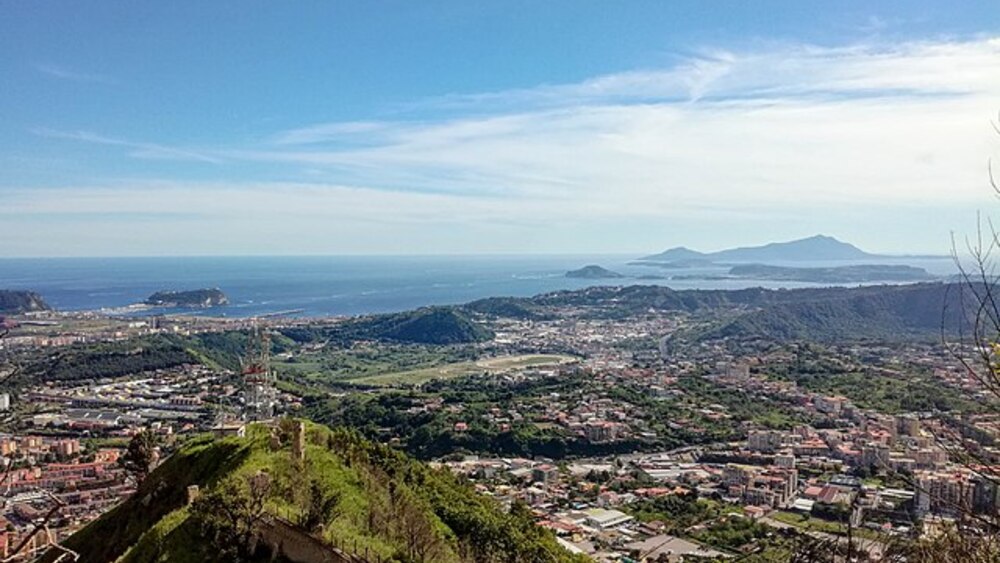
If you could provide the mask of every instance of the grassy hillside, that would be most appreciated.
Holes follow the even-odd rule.
[[[518,508],[506,513],[490,499],[477,495],[470,486],[447,472],[434,470],[387,447],[360,439],[354,432],[308,424],[305,463],[293,460],[287,434],[280,445],[271,442],[269,429],[262,426],[251,427],[246,438],[200,439],[190,442],[152,473],[136,495],[64,542],[82,554],[81,562],[177,562],[223,560],[199,515],[203,504],[185,505],[185,490],[190,483],[199,485],[206,500],[264,471],[271,482],[265,505],[268,513],[305,523],[318,497],[333,503],[320,526],[311,525],[323,539],[341,545],[352,545],[388,560],[413,560],[414,541],[422,545],[418,560],[448,562],[476,561],[545,562],[574,561],[573,557],[556,544],[553,537],[533,523],[525,510]]]
[[[174,530],[182,521],[188,485],[211,486],[246,463],[255,449],[253,440],[230,439],[217,441],[206,437],[194,440],[168,459],[145,481],[136,494],[117,507],[66,540],[63,544],[80,553],[82,562],[114,562],[133,546],[139,547],[139,551],[149,550],[151,542],[157,544],[162,552],[181,547],[178,535],[162,534],[167,526]],[[183,549],[171,558],[148,557],[145,561],[186,561],[182,556]],[[204,550],[188,550],[195,556]]]

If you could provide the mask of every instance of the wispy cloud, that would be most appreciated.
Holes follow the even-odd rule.
[[[274,137],[273,142],[279,145],[298,145],[331,142],[355,142],[360,138],[368,138],[379,133],[394,130],[394,124],[374,121],[357,121],[353,122],[341,122],[323,123],[281,132]]]
[[[94,73],[83,72],[76,70],[67,68],[59,65],[41,63],[35,65],[35,70],[42,74],[56,79],[79,82],[86,82],[106,84],[114,84],[118,82],[114,79],[105,75]]]
[[[31,131],[36,135],[49,138],[76,141],[93,144],[125,147],[131,149],[130,155],[139,158],[181,160],[218,164],[222,164],[225,160],[206,151],[200,151],[184,148],[179,148],[155,143],[143,142],[136,142],[110,137],[87,131],[67,131],[45,128],[36,128]]]
[[[216,217],[213,228],[243,232],[243,224],[267,225],[246,236],[306,235],[308,227],[326,236],[410,240],[449,236],[470,251],[483,246],[483,240],[454,233],[489,231],[491,245],[571,235],[582,223],[613,222],[620,228],[668,222],[692,231],[767,219],[769,225],[824,230],[823,221],[837,221],[833,213],[808,213],[817,209],[838,210],[844,218],[882,208],[886,222],[910,220],[889,210],[906,207],[910,217],[933,217],[936,209],[976,206],[987,199],[982,164],[999,144],[988,120],[996,113],[1000,84],[996,79],[1000,39],[984,38],[971,40],[847,46],[838,49],[788,44],[758,51],[702,50],[669,68],[640,70],[595,77],[578,83],[424,100],[394,121],[356,121],[314,124],[275,133],[259,144],[202,149],[132,141],[80,131],[37,130],[47,137],[126,148],[131,157],[248,164],[275,177],[296,178],[289,182],[124,184],[120,186],[74,186],[58,196],[23,193],[15,208],[28,214],[90,209],[136,214],[149,209],[178,213],[189,205]],[[732,243],[745,242],[736,228],[719,231]],[[865,236],[866,226],[841,219],[841,226]],[[914,236],[927,236],[925,227],[911,225]]]
[[[878,91],[895,93],[964,93],[994,91],[997,84],[989,70],[1000,56],[1000,39],[991,38],[969,41],[959,41],[861,44],[830,48],[810,45],[783,45],[762,50],[741,52],[716,49],[701,49],[669,68],[631,71],[600,76],[572,84],[544,85],[533,88],[484,93],[450,95],[421,101],[412,107],[434,107],[466,110],[517,107],[521,108],[564,107],[570,105],[645,103],[666,103],[787,98],[807,95],[831,97],[862,97]]]
[[[657,200],[673,206],[700,201],[778,204],[790,197],[845,201],[933,200],[975,196],[973,189],[987,143],[990,106],[1000,93],[994,70],[1000,55],[1000,39],[840,47],[788,46],[764,52],[707,51],[670,69],[619,73],[571,84],[440,99],[435,102],[454,108],[463,105],[476,111],[430,122],[323,124],[279,134],[281,149],[252,151],[237,156],[257,160],[330,167],[363,184],[540,198],[607,198],[608,208],[633,207],[626,202],[642,201],[646,209],[658,209]],[[349,133],[362,146],[295,148]]]

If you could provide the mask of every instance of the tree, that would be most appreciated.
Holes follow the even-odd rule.
[[[300,526],[311,533],[319,530],[335,515],[342,496],[338,491],[330,490],[324,487],[319,479],[313,478],[309,483],[298,522]]]
[[[267,472],[259,472],[253,475],[241,478],[231,477],[222,482],[213,490],[195,500],[191,508],[191,514],[205,538],[209,540],[223,558],[234,561],[245,561],[253,557],[254,541],[260,523],[266,515],[265,504],[270,495],[272,482]]]
[[[966,376],[978,385],[990,412],[1000,411],[1000,277],[997,273],[996,255],[1000,250],[1000,233],[991,221],[979,218],[975,238],[965,240],[966,256],[964,262],[960,257],[957,245],[953,240],[953,259],[960,273],[960,282],[955,285],[952,309],[943,315],[942,334],[947,335],[945,323],[950,320],[956,325],[952,328],[957,337],[944,338],[946,347],[961,365]],[[935,438],[948,453],[951,459],[963,466],[970,476],[968,487],[993,493],[993,501],[975,507],[972,494],[964,495],[969,501],[957,503],[950,508],[958,517],[956,538],[969,534],[979,537],[981,546],[990,546],[992,556],[1000,559],[1000,507],[995,492],[1000,489],[1000,457],[991,446],[997,438],[984,433],[961,417],[940,416],[936,426]],[[991,189],[1000,197],[1000,188],[989,164],[988,178]],[[911,479],[911,484],[920,490],[921,484]],[[965,549],[964,545],[954,542],[956,549]],[[941,542],[948,540],[948,534],[943,534]],[[1000,133],[1000,127],[994,122],[993,127]]]
[[[421,562],[432,561],[444,551],[444,543],[438,528],[432,520],[432,512],[429,506],[396,482],[392,480],[389,484],[389,496],[393,511],[395,534],[403,543],[406,551],[405,555],[407,561]]]
[[[146,479],[159,457],[158,449],[159,441],[157,436],[149,429],[138,432],[129,442],[126,452],[119,460],[119,464],[131,475],[138,486]]]

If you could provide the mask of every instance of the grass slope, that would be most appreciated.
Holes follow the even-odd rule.
[[[558,545],[549,533],[536,526],[525,511],[503,512],[493,500],[476,494],[469,484],[442,470],[434,470],[388,447],[366,441],[351,431],[307,424],[306,461],[300,465],[292,459],[289,446],[271,447],[268,427],[250,426],[247,438],[195,439],[153,472],[137,494],[67,540],[65,545],[81,553],[81,563],[116,561],[120,563],[159,562],[183,563],[219,559],[212,547],[201,535],[185,503],[186,487],[197,483],[206,494],[226,479],[239,479],[265,470],[272,478],[272,492],[266,504],[270,513],[295,520],[303,511],[296,495],[313,483],[339,496],[337,507],[321,529],[326,540],[380,555],[385,560],[402,560],[406,541],[398,532],[402,513],[423,522],[438,543],[431,560],[444,563],[465,561],[558,562],[577,560]]]
[[[351,379],[352,383],[383,386],[406,386],[417,385],[438,379],[450,379],[463,376],[482,373],[497,373],[517,368],[554,366],[575,360],[572,356],[552,355],[519,355],[517,356],[503,356],[476,361],[452,363],[440,366],[388,373]]]
[[[253,449],[251,441],[237,439],[215,440],[206,437],[194,440],[164,462],[142,485],[134,495],[66,540],[65,545],[81,554],[80,563],[115,561],[154,527],[164,532],[162,523],[176,511],[185,506],[188,485],[210,486],[244,463]],[[163,559],[173,561],[183,561],[183,559]]]

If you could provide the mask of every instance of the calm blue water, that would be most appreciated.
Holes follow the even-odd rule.
[[[529,296],[550,291],[606,284],[659,284],[677,288],[731,289],[754,286],[777,287],[806,287],[812,284],[761,282],[745,280],[581,280],[564,278],[565,271],[594,263],[628,275],[693,273],[697,270],[675,272],[626,264],[636,256],[571,256],[362,257],[212,257],[148,258],[0,259],[0,289],[30,289],[38,292],[58,310],[86,310],[125,306],[142,301],[155,291],[220,287],[233,303],[208,314],[248,316],[302,308],[307,316],[349,315],[407,310],[426,305],[460,303],[491,296]],[[945,276],[955,269],[948,260],[910,260],[905,262]],[[724,268],[696,272],[722,273]]]

